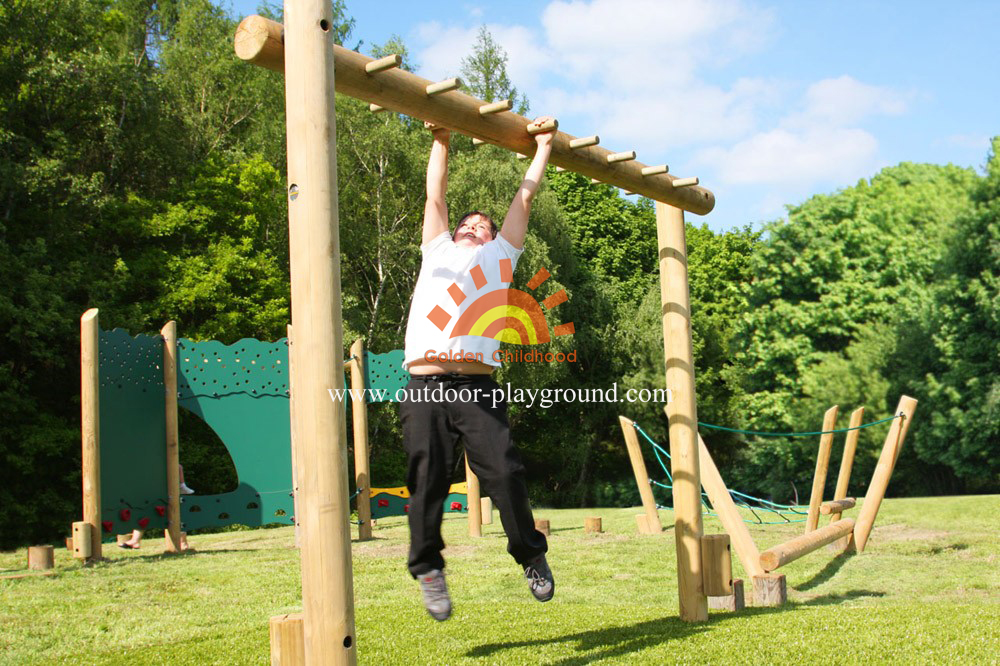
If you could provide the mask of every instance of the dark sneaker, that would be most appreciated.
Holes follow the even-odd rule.
[[[525,577],[529,582],[529,587],[534,597],[539,601],[544,602],[549,600],[553,597],[555,584],[553,574],[547,563],[546,557],[543,553],[524,566],[524,573]]]
[[[425,607],[430,615],[436,620],[441,621],[447,620],[450,616],[452,607],[443,571],[435,569],[418,577]]]

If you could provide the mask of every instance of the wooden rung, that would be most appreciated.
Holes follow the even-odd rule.
[[[512,102],[510,99],[488,104],[479,107],[479,114],[483,116],[507,111],[512,109]]]
[[[690,177],[688,178],[682,178],[676,179],[672,181],[672,185],[674,188],[678,188],[698,185],[700,180],[696,177]]]
[[[462,85],[461,79],[455,77],[431,84],[426,87],[426,93],[428,96],[432,96],[440,94],[460,88]]]
[[[811,532],[801,535],[761,553],[760,558],[760,565],[765,571],[770,572],[852,532],[856,522],[852,519],[848,518],[836,522]]]
[[[488,142],[481,139],[475,138],[473,138],[472,141],[473,145],[476,146],[481,145]]]
[[[600,140],[598,135],[592,135],[594,136],[578,138],[570,140],[569,145],[570,149],[577,149],[597,145]]]
[[[369,112],[376,113],[381,112],[386,110],[384,107],[377,104],[371,103],[369,105]]]
[[[615,153],[608,155],[606,159],[609,164],[628,161],[635,160],[636,158],[636,151],[627,151],[625,152]]]
[[[370,62],[365,65],[365,69],[368,74],[372,74],[394,68],[399,67],[402,62],[402,57],[396,53]]]
[[[558,120],[553,118],[537,126],[533,123],[529,124],[526,129],[529,135],[533,135],[556,130],[558,129]]]
[[[820,514],[827,515],[834,513],[840,513],[845,510],[853,508],[856,504],[855,498],[845,498],[845,499],[830,501],[822,503],[820,507]]]
[[[663,165],[643,167],[640,173],[644,176],[649,176],[668,173],[669,167],[665,164]]]

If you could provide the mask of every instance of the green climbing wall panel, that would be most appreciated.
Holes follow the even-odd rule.
[[[385,400],[375,400],[371,393],[367,394],[372,402],[395,402],[396,391],[405,387],[410,378],[409,373],[401,367],[405,356],[403,350],[396,350],[381,354],[374,354],[366,351],[364,355],[365,359],[365,387],[371,389],[382,389],[386,391]]]
[[[271,343],[246,338],[228,346],[216,341],[196,342],[181,337],[178,341],[178,405],[202,418],[216,433],[229,451],[238,475],[239,485],[235,491],[216,495],[193,495],[183,497],[181,512],[184,529],[233,524],[256,526],[271,523],[293,524],[289,411],[288,348],[286,339]]]
[[[138,335],[134,337],[120,329],[99,332],[99,371],[100,387],[99,408],[100,430],[101,520],[105,538],[136,529],[166,528],[165,512],[167,501],[166,474],[166,426],[163,372],[163,336]]]

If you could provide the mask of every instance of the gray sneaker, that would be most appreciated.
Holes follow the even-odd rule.
[[[452,607],[443,571],[435,569],[417,577],[419,581],[425,607],[430,615],[436,620],[441,621],[447,620],[450,616]]]
[[[524,573],[525,577],[529,582],[529,587],[534,597],[539,601],[544,602],[553,598],[555,585],[553,574],[547,563],[546,557],[543,553],[524,566]]]

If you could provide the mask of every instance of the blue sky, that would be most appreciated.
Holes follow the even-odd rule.
[[[718,0],[574,0],[482,2],[346,1],[347,9],[357,22],[348,46],[362,42],[361,51],[401,35],[420,76],[433,80],[459,75],[461,59],[469,54],[478,28],[484,24],[508,53],[510,79],[530,98],[532,114],[555,114],[563,131],[578,136],[600,134],[603,146],[615,151],[635,150],[644,164],[667,164],[678,177],[696,176],[716,195],[717,206],[708,216],[688,216],[719,231],[783,217],[786,205],[857,183],[882,168],[906,161],[958,165],[982,169],[992,137],[1000,134],[1000,2],[969,1],[944,4],[922,0],[853,2]],[[233,0],[232,11],[238,17],[255,12],[257,0]]]

